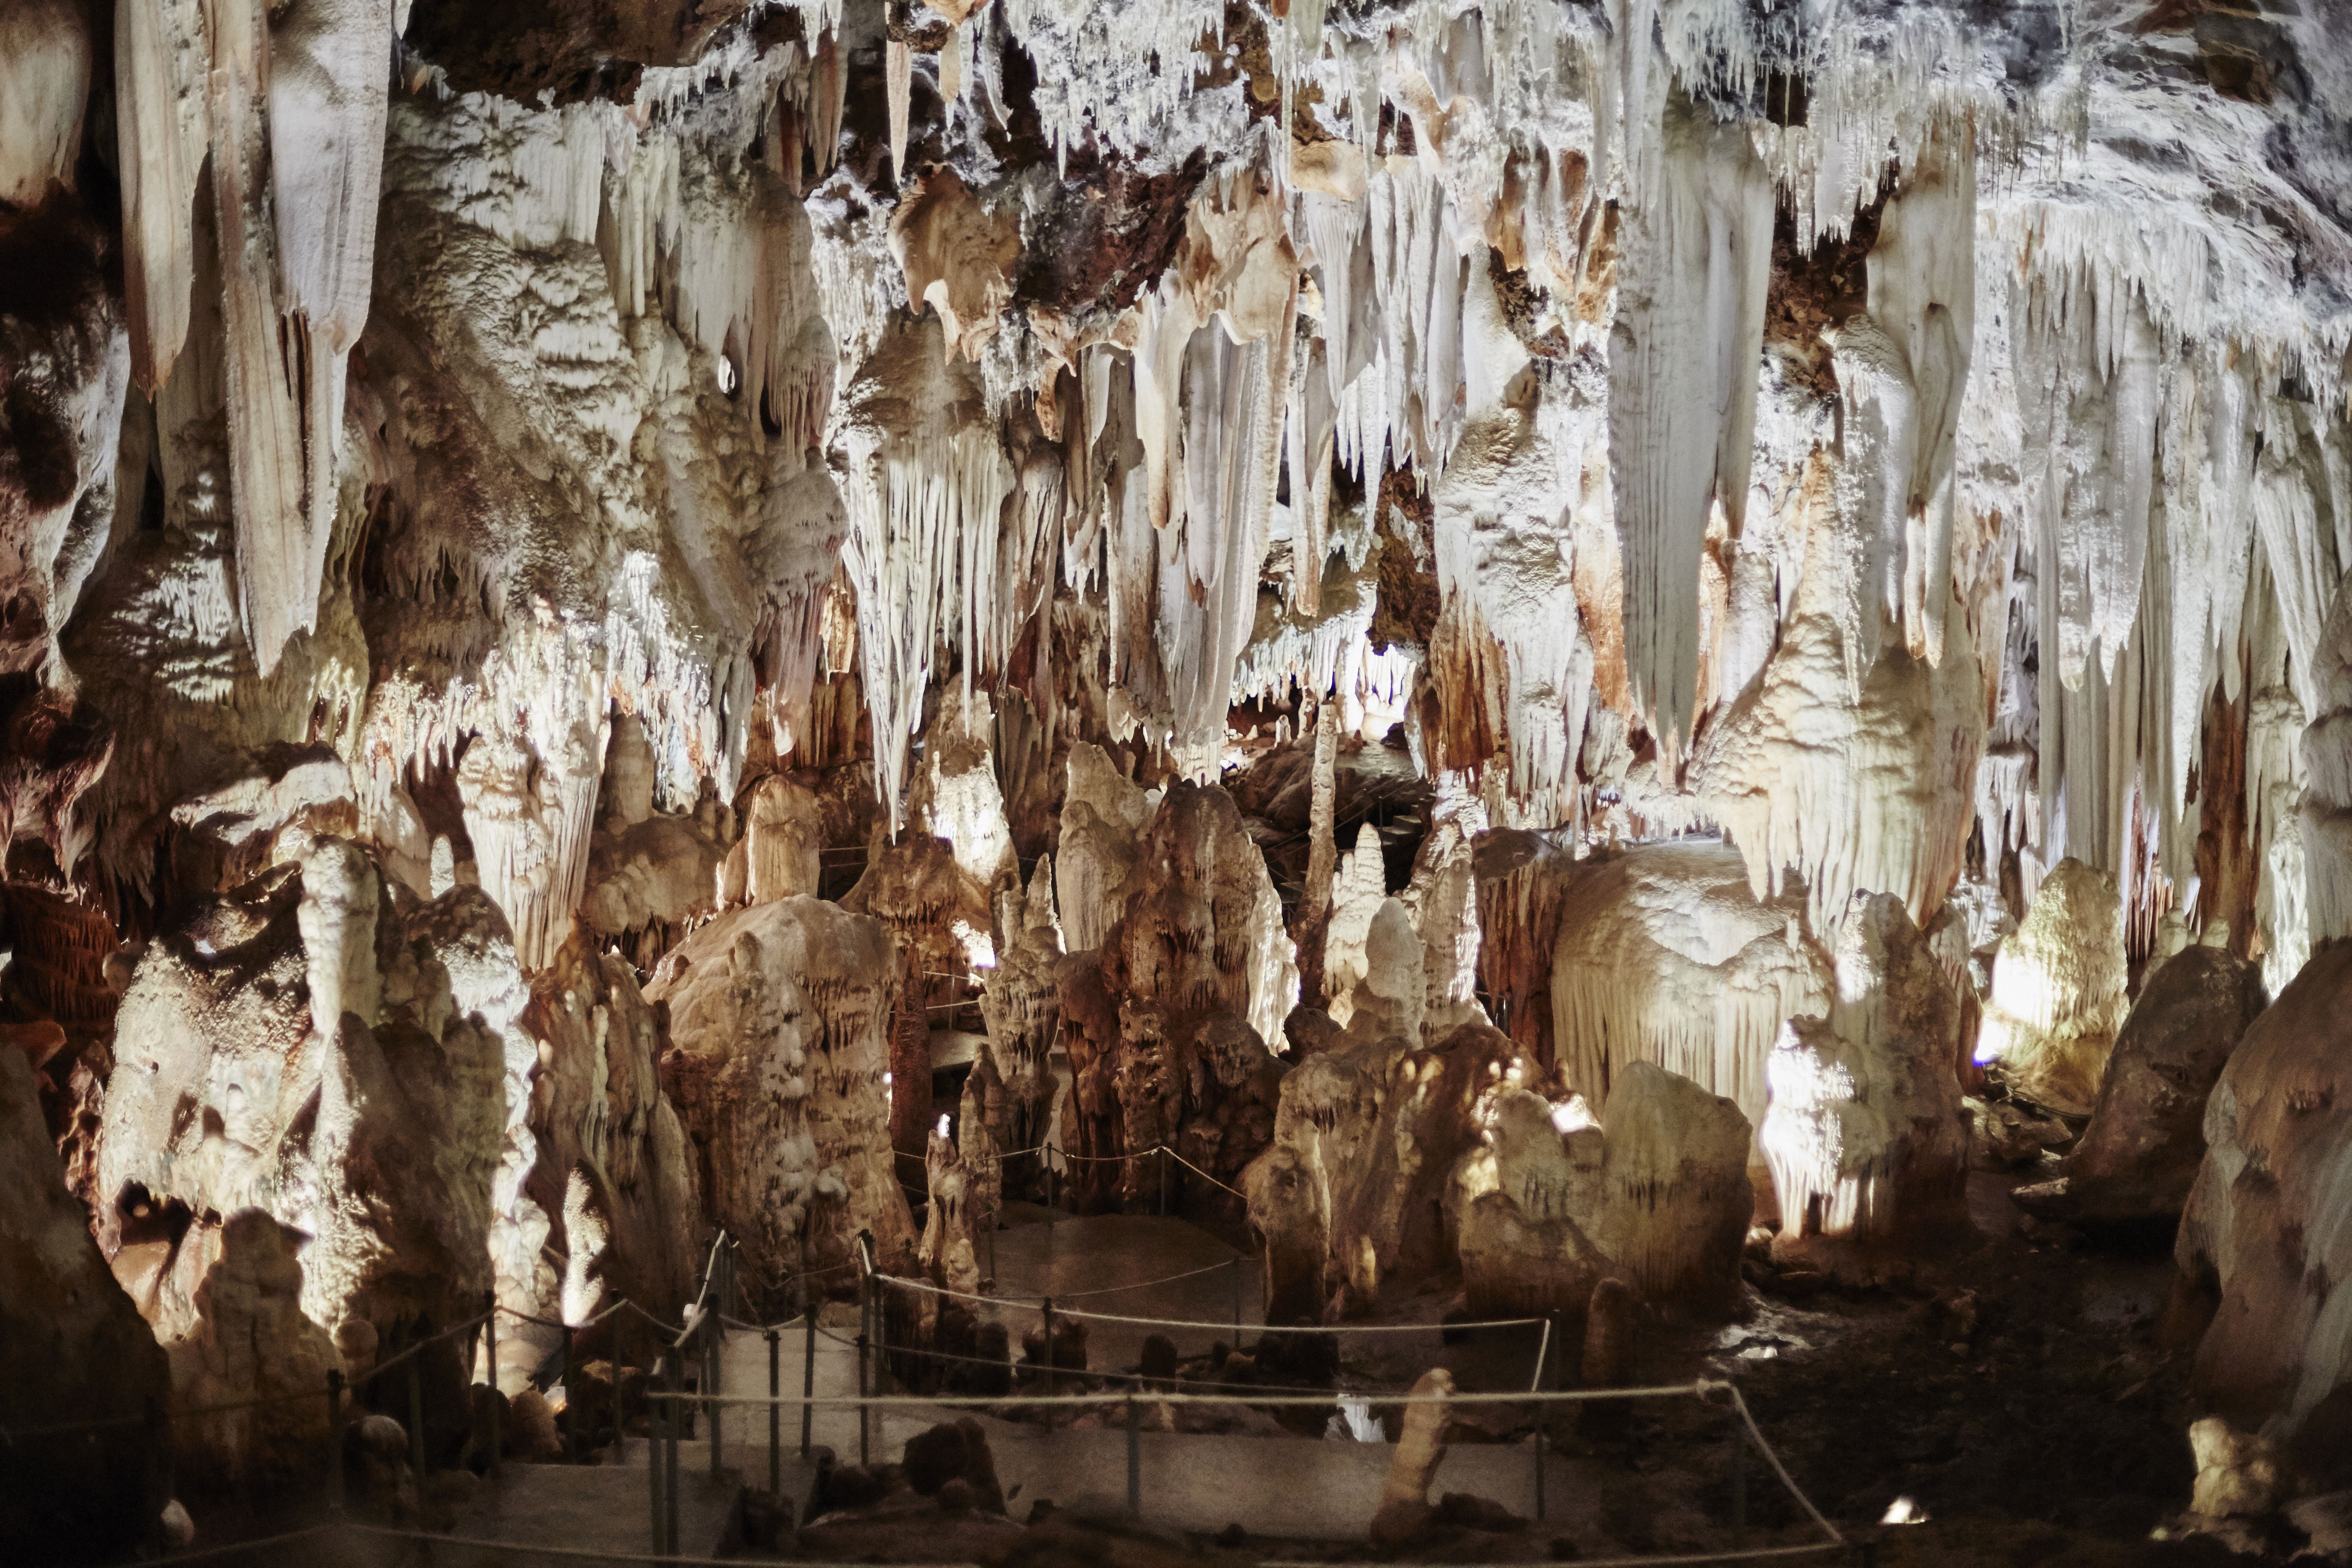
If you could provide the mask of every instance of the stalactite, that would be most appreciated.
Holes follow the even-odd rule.
[[[213,68],[208,108],[214,145],[211,164],[222,272],[231,465],[234,484],[239,616],[256,661],[265,675],[276,667],[289,637],[313,625],[327,532],[326,520],[306,517],[304,419],[311,369],[306,362],[307,338],[289,338],[275,308],[280,283],[277,237],[269,223],[265,108],[268,44],[265,19],[253,0],[225,0],[213,14]]]
[[[125,217],[124,270],[135,380],[150,396],[167,382],[187,336],[194,268],[192,210],[210,137],[206,86],[210,53],[200,0],[117,0],[114,29],[117,121]]]
[[[1633,695],[1667,738],[1690,731],[1698,673],[1698,629],[1693,595],[1698,576],[1698,551],[1710,502],[1721,506],[1735,533],[1746,506],[1771,228],[1771,184],[1740,132],[1709,126],[1685,103],[1641,104],[1629,89],[1626,113],[1632,144],[1621,290],[1611,343],[1610,448],[1620,532],[1625,548],[1625,636]],[[1649,75],[1645,28],[1628,47],[1637,58],[1628,74]],[[1638,117],[1662,114],[1663,131]]]

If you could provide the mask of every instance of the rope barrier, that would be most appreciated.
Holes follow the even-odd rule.
[[[1185,1272],[1134,1283],[1053,1295],[1055,1303],[1150,1288],[1212,1273],[1228,1271],[1246,1260],[1241,1254],[1233,1258]],[[980,1295],[949,1290],[944,1288],[898,1277],[877,1274],[877,1281],[928,1289],[936,1293],[1009,1306],[1040,1307],[1045,1298],[1007,1295]]]
[[[1721,1385],[1727,1391],[1731,1404],[1738,1412],[1747,1430],[1786,1489],[1797,1500],[1815,1523],[1827,1532],[1833,1542],[1843,1544],[1844,1537],[1797,1486],[1759,1429],[1736,1384],[1726,1382]]]
[[[174,1563],[186,1563],[218,1558],[243,1552],[256,1552],[302,1540],[331,1531],[335,1526],[321,1524],[276,1535],[184,1552],[168,1552],[160,1560]]]
[[[380,1362],[367,1372],[354,1376],[351,1385],[354,1390],[383,1373],[416,1356],[431,1345],[477,1327],[492,1316],[492,1311],[486,1311],[423,1340],[415,1342],[388,1360]],[[310,1398],[312,1394],[307,1392],[293,1397]]]
[[[1251,1384],[1223,1385],[1233,1389],[1225,1403],[1255,1403],[1253,1391],[1323,1395],[1327,1404],[1356,1399],[1378,1404],[1389,1396],[1380,1392],[1357,1389],[1325,1390],[1307,1385]],[[885,1343],[878,1348],[881,1352],[909,1355],[990,1367],[1011,1374],[1025,1367],[1043,1373],[1042,1363],[999,1361]],[[1139,1372],[1089,1371],[1056,1367],[1056,1374],[1075,1378],[1090,1378],[1128,1385],[1143,1392],[1149,1384],[1168,1380],[1151,1378]],[[818,1336],[845,1348],[855,1348],[855,1342],[819,1328]],[[1020,1395],[1010,1394],[998,1396],[1009,1404],[1025,1403]],[[778,1396],[783,1403],[797,1404],[799,1399]],[[1181,1380],[1199,1388],[1197,1380]]]
[[[1538,1317],[1510,1320],[1493,1320],[1457,1323],[1410,1324],[1248,1325],[1255,1331],[1269,1333],[1333,1333],[1447,1332],[1533,1325],[1549,1321]],[[1231,1324],[1161,1319],[1096,1312],[1075,1310],[1063,1315],[1057,1305],[1056,1314],[1094,1321],[1150,1326],[1231,1331]]]
[[[298,1390],[193,1408],[162,1412],[162,1420],[175,1422],[320,1398],[316,1390]],[[28,1427],[0,1428],[0,1446],[11,1445],[18,1438],[60,1436],[79,1432],[141,1425],[149,1418],[142,1413]],[[384,1371],[396,1367],[435,1343],[479,1326],[491,1314],[484,1312],[415,1343],[365,1373],[353,1375],[350,1387],[355,1390]]]
[[[1777,1559],[1824,1553],[1846,1549],[1843,1540],[1791,1546],[1730,1550],[1710,1552],[1641,1555],[1575,1559],[1581,1568],[1673,1568],[1683,1565]],[[1516,1565],[1494,1563],[1423,1564],[1422,1568],[1516,1568]],[[1259,1563],[1256,1568],[1300,1568],[1296,1562],[1269,1561]]]
[[[673,1553],[646,1554],[453,1536],[352,1523],[344,1527],[353,1531],[391,1539],[401,1539],[587,1561],[691,1565],[691,1568],[743,1568],[744,1559],[691,1556]],[[853,1564],[813,1563],[793,1558],[793,1568],[853,1568]],[[978,1568],[974,1563],[927,1564],[922,1568]]]
[[[1529,1318],[1418,1324],[1244,1325],[1246,1331],[1268,1333],[1336,1333],[1447,1332],[1549,1324],[1549,1318]],[[1137,1325],[1233,1332],[1231,1321],[1173,1320],[1072,1310],[1064,1313],[1057,1303],[1067,1298],[1055,1296],[1055,1315]],[[951,1298],[992,1304],[1027,1307],[1039,1304],[1023,1299],[988,1296],[959,1291],[928,1282],[877,1273],[872,1277],[877,1282]],[[1212,1268],[1231,1268],[1231,1262]]]
[[[1169,1156],[1221,1189],[1246,1202],[1246,1196],[1188,1161],[1180,1153],[1163,1144],[1159,1146]]]
[[[819,1408],[898,1407],[909,1408],[985,1408],[1000,1405],[1078,1406],[1104,1404],[1102,1395],[803,1395],[789,1394],[729,1395],[683,1391],[662,1396],[684,1403],[732,1406],[808,1405]],[[1704,1397],[1719,1384],[1703,1380],[1692,1383],[1644,1386],[1526,1392],[1469,1392],[1418,1396],[1408,1394],[1367,1396],[1351,1391],[1347,1396],[1382,1405],[1492,1404],[1513,1405],[1566,1403],[1653,1397]],[[1229,1405],[1236,1402],[1267,1405],[1319,1406],[1334,1403],[1338,1394],[1318,1391],[1311,1394],[1272,1394],[1265,1397],[1174,1393],[1156,1396],[1158,1403]],[[1105,1375],[1077,1373],[1074,1369],[1059,1369],[1071,1375]]]
[[[625,1297],[615,1297],[610,1306],[575,1325],[535,1316],[509,1307],[500,1306],[497,1310],[520,1321],[543,1327],[575,1331],[583,1331],[597,1325],[635,1304]]]
[[[1152,1287],[1213,1273],[1229,1271],[1245,1260],[1238,1254],[1233,1258],[1195,1269],[1150,1280],[1057,1295],[1054,1299],[1057,1301],[1085,1299]],[[999,1298],[1009,1301],[1013,1298]]]

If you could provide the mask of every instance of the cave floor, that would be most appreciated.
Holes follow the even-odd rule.
[[[2029,1234],[2014,1222],[2003,1178],[1980,1174],[1971,1199],[1978,1227],[1909,1258],[1755,1264],[1742,1317],[1729,1325],[1648,1325],[1635,1376],[1645,1384],[1734,1377],[1793,1479],[1852,1537],[1872,1541],[1879,1563],[2080,1568],[2219,1562],[2228,1555],[2213,1541],[2153,1542],[2149,1531],[2184,1505],[2189,1485],[2185,1360],[2158,1342],[2168,1259],[2097,1251],[2068,1233]],[[1358,1561],[1392,1449],[1388,1443],[1319,1440],[1240,1403],[1179,1416],[1148,1400],[1139,1404],[1142,1523],[1128,1521],[1124,1405],[1108,1398],[1055,1426],[981,1415],[1013,1519],[948,1513],[916,1497],[803,1531],[792,1552],[801,1560],[1158,1567],[1161,1563]],[[1523,1406],[1462,1407],[1433,1492],[1482,1496],[1527,1521],[1512,1531],[1453,1528],[1383,1560],[1496,1563],[1719,1552],[1733,1546],[1727,1415],[1720,1406],[1674,1398],[1549,1426],[1544,1520],[1534,1521],[1535,1451]],[[1181,1220],[1112,1215],[1041,1223],[1031,1209],[993,1239],[1001,1293],[1099,1302],[1127,1315],[1232,1321],[1232,1247]],[[593,1483],[603,1500],[564,1514],[565,1486],[527,1475],[479,1498],[462,1533],[627,1551],[646,1538],[642,1444],[630,1444]],[[1379,1399],[1443,1361],[1466,1387],[1525,1387],[1538,1341],[1520,1330],[1442,1339],[1431,1334],[1356,1338],[1341,1360],[1340,1384],[1362,1390],[1393,1435],[1399,1412]],[[1761,1462],[1748,1463],[1746,1546],[1790,1546],[1818,1537]],[[854,1310],[834,1308],[808,1362],[819,1394],[855,1394]],[[726,1464],[754,1488],[767,1485],[767,1414],[739,1406],[725,1417]],[[908,1437],[955,1411],[902,1406],[873,1416],[872,1457],[895,1460]],[[1090,1323],[1090,1365],[1098,1372],[1133,1366],[1148,1325]],[[769,1350],[757,1333],[729,1339],[725,1392],[765,1393]],[[855,1463],[859,1439],[853,1409],[817,1412],[812,1439]],[[1440,1288],[1384,1302],[1383,1320],[1429,1323],[1459,1300]],[[812,1474],[798,1459],[798,1411],[781,1422],[782,1489],[804,1498]],[[797,1392],[808,1344],[797,1322],[779,1334],[781,1385]],[[550,1562],[519,1550],[438,1548],[432,1562]],[[719,1519],[694,1514],[685,1550],[716,1550]],[[1927,1523],[1880,1526],[1896,1498],[1907,1498]],[[1188,1358],[1219,1336],[1205,1329],[1170,1331]],[[1036,1314],[1009,1303],[988,1309],[1018,1335]],[[681,1455],[687,1475],[708,1468],[708,1446],[694,1442]],[[1244,1263],[1244,1310],[1257,1300],[1254,1267]],[[1095,1298],[1078,1294],[1142,1281],[1145,1287]]]

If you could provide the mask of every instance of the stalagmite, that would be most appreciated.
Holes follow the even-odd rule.
[[[887,1268],[912,1250],[916,1238],[887,1140],[887,1026],[892,986],[888,939],[880,921],[798,895],[719,917],[666,958],[646,999],[668,1005],[673,1049],[666,1078],[700,1163],[698,1179],[709,1214],[743,1243],[743,1286],[761,1312],[789,1310],[791,1275],[850,1262],[857,1231],[869,1230]]]
[[[68,1193],[44,1121],[31,1067],[14,1050],[0,1050],[0,1363],[11,1413],[78,1409],[127,1412],[163,1394],[170,1384],[165,1355],[127,1297],[110,1286],[106,1265],[89,1233],[88,1213]],[[50,1444],[18,1456],[0,1483],[0,1530],[20,1551],[67,1560],[85,1551],[131,1551],[161,1502],[155,1477],[140,1459],[140,1429],[128,1426],[92,1432],[80,1442]]]
[[[1794,1017],[1784,1026],[1767,1070],[1771,1101],[1757,1134],[1780,1205],[1782,1238],[1792,1242],[1811,1235],[1887,1243],[1952,1229],[1963,1218],[1969,1132],[1958,1079],[1958,1021],[1955,991],[1898,900],[1884,894],[1860,899],[1843,926],[1833,970],[1834,992],[1826,1018]]]
[[[1339,861],[1335,830],[1338,716],[1331,704],[1318,704],[1316,713],[1310,781],[1309,847],[1304,923],[1310,928],[1325,917],[1330,909]]]
[[[2340,1278],[2347,1268],[2344,1194],[2352,1156],[2352,1102],[2342,1083],[2345,987],[2352,973],[2352,945],[2333,944],[2317,952],[2300,975],[2247,1030],[2204,1106],[2205,1152],[2174,1246],[2177,1270],[2169,1331],[2180,1342],[2197,1343],[2193,1386],[2206,1408],[2244,1430],[2303,1444],[2313,1460],[2340,1444],[2351,1342],[2340,1331],[2347,1298],[2341,1289],[2315,1289],[2315,1282]]]
[[[1428,1495],[1445,1451],[1443,1436],[1451,1409],[1446,1398],[1455,1391],[1452,1374],[1441,1368],[1424,1373],[1412,1387],[1415,1403],[1407,1405],[1403,1428],[1383,1484],[1380,1503],[1370,1522],[1370,1537],[1377,1545],[1391,1548],[1409,1542],[1426,1527],[1433,1512]]]
[[[2161,1224],[2180,1212],[2206,1149],[2202,1124],[2208,1097],[2242,1037],[2267,1003],[2256,966],[2220,947],[2198,945],[2170,957],[2146,977],[2107,1061],[2088,1127],[2054,1181],[2018,1189],[2012,1199],[2032,1214],[2084,1226]]]
[[[1061,1022],[1059,991],[1065,949],[1053,913],[1054,865],[1042,857],[1025,896],[1001,895],[999,926],[1004,930],[994,971],[988,976],[980,1004],[987,1027],[988,1071],[983,1075],[976,1063],[971,1083],[988,1086],[989,1132],[995,1146],[1010,1151],[1034,1150],[1046,1140],[1058,1088],[1051,1058]],[[1016,1169],[1023,1177],[1034,1172],[1034,1163],[1024,1161]]]
[[[1055,887],[1065,942],[1073,953],[1098,949],[1123,910],[1127,883],[1136,866],[1137,840],[1150,815],[1144,790],[1117,773],[1101,748],[1082,741],[1072,747],[1067,766],[1068,783],[1061,815]]]
[[[1801,1405],[1842,1363],[1858,1287],[1927,1299],[1884,1334],[1890,1400],[1833,1403],[1847,1447],[1933,1466],[1935,1511],[2147,1531],[2156,1492],[2114,1507],[2045,1425],[2186,1493],[2177,1410],[2114,1300],[2110,1241],[2183,1220],[2173,1339],[2199,1342],[2200,1501],[2273,1505],[2262,1466],[2347,1485],[2331,1005],[2352,920],[2351,41],[2340,5],[1665,3],[1349,6],[1319,1],[18,0],[0,16],[0,1069],[110,1268],[26,1331],[142,1317],[189,1401],[301,1390],[296,1416],[183,1420],[177,1543],[268,1533],[276,1482],[311,1496],[328,1366],[355,1376],[496,1296],[499,1351],[472,1356],[534,1453],[635,1438],[646,1373],[596,1318],[622,1296],[674,1322],[719,1230],[741,1243],[741,1313],[775,1317],[847,1292],[860,1230],[883,1267],[1021,1298],[1133,1282],[1038,1280],[1017,1226],[1048,1195],[1105,1233],[1262,1239],[1268,1342],[1189,1365],[1153,1344],[1150,1382],[1339,1385],[1328,1346],[1285,1326],[1541,1311],[1611,1380],[1648,1376],[1652,1316],[1727,1317],[1748,1285],[1772,1300],[1706,1352],[1715,1378],[1769,1373]],[[888,1373],[919,1391],[1029,1396],[982,1302],[886,1305]],[[457,1419],[467,1354],[455,1340],[420,1358],[428,1466],[399,1504],[432,1531],[488,1437]],[[1565,1544],[1601,1556],[1688,1555],[1672,1456]],[[945,1527],[994,1487],[945,1428],[917,1452]],[[1383,1531],[1499,1526],[1496,1510],[1415,1486]],[[1233,1405],[1137,1405],[1171,1444],[1267,1424]],[[867,1555],[865,1466],[820,1482],[842,1557]],[[1941,1369],[1913,1447],[1876,1441],[1923,1355]],[[1456,1403],[1409,1469],[1473,1428],[1524,1438],[1525,1415]],[[1990,1502],[1968,1436],[1999,1388],[2010,1464]],[[397,1489],[406,1436],[387,1416],[354,1441],[366,1473]],[[2027,1215],[1958,1201],[1971,1145]],[[15,1451],[69,1479],[73,1459],[10,1405]],[[2237,1512],[2189,1527],[2252,1543],[2274,1523]],[[1824,1508],[1882,1512],[1870,1466]],[[1448,1344],[1465,1377],[1502,1342]]]
[[[1747,1173],[1753,1126],[1734,1103],[1652,1063],[1635,1061],[1613,1086],[1601,1113],[1606,1140],[1594,1241],[1635,1290],[1668,1310],[1721,1318],[1736,1310],[1739,1296],[1738,1258],[1756,1201]]]
[[[726,902],[764,903],[796,895],[818,896],[822,870],[823,828],[815,793],[806,784],[783,774],[771,774],[757,783],[741,808],[742,834],[720,871],[720,899]]]
[[[2003,941],[1993,967],[1991,990],[1974,1055],[1979,1063],[1992,1064],[2019,1095],[2078,1116],[2090,1111],[2126,1009],[2126,969],[2119,914],[2113,880],[2070,858],[2052,869],[2020,930]]]
[[[1456,1166],[1449,1204],[1454,1207],[1466,1301],[1479,1315],[1539,1315],[1580,1307],[1611,1269],[1612,1260],[1596,1243],[1604,1201],[1606,1137],[1587,1119],[1577,1127],[1543,1096],[1522,1089],[1499,1093],[1491,1108],[1486,1148],[1465,1156]]]
[[[1327,1007],[1336,1022],[1346,1025],[1352,1011],[1354,991],[1368,971],[1367,945],[1372,922],[1386,900],[1384,858],[1376,825],[1367,822],[1359,828],[1354,846],[1342,861],[1330,894],[1329,919],[1324,940],[1323,972]]]

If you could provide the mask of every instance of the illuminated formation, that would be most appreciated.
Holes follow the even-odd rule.
[[[771,1321],[858,1295],[864,1261],[968,1294],[1046,1295],[999,1227],[1118,1215],[1157,1247],[1203,1229],[1263,1266],[1246,1309],[1278,1329],[1456,1315],[1544,1318],[1553,1376],[1679,1380],[1843,1352],[1756,1317],[1776,1292],[1859,1323],[1869,1292],[1910,1291],[1939,1376],[1997,1371],[2037,1319],[1983,1247],[2074,1275],[2048,1299],[2103,1302],[2118,1247],[2177,1242],[2178,1288],[2103,1321],[2182,1353],[2109,1394],[2188,1464],[2187,1422],[2288,1457],[2259,1514],[2352,1483],[2352,1169],[2335,1041],[2352,1004],[2352,9],[2318,0],[0,0],[0,1431],[18,1427],[19,1340],[57,1347],[39,1378],[192,1407],[352,1375],[497,1303],[496,1406],[541,1432],[572,1342],[623,1300],[676,1313],[727,1236],[738,1310]],[[1425,1494],[1483,1373],[1372,1363],[1183,1343],[1181,1376],[1454,1389],[1454,1425],[1416,1416],[1381,1515],[1398,1542],[1456,1517]],[[0,1441],[0,1525],[103,1561],[147,1543],[163,1503],[68,1463],[19,1472]],[[180,1484],[285,1489],[325,1438],[300,1422],[209,1422],[179,1433]],[[566,1396],[598,1439],[643,1420],[644,1348],[599,1330]],[[1029,1325],[893,1298],[860,1327],[976,1356]],[[438,1399],[471,1400],[457,1351],[433,1352]],[[353,1462],[409,1462],[381,1426]]]

